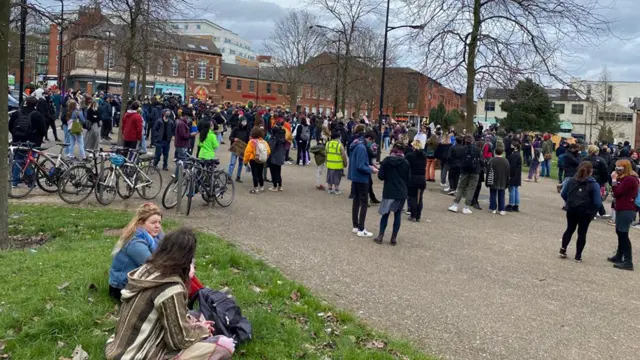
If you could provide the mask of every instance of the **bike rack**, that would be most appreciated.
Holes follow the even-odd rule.
[[[177,191],[177,198],[176,213],[179,214],[183,214],[182,209],[182,196],[183,192],[182,191],[183,179],[184,161],[180,160],[176,162],[177,168],[177,184],[178,182]]]

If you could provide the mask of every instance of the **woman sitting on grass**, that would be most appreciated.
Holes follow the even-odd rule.
[[[220,360],[231,359],[235,346],[233,340],[224,336],[212,336],[213,328],[211,321],[204,321],[200,315],[187,313],[187,286],[195,271],[193,264],[197,242],[195,234],[191,230],[182,228],[167,234],[157,250],[140,268],[128,274],[128,285],[122,292],[122,304],[115,332],[107,342],[104,356],[109,360],[131,360],[135,359],[158,360],[164,359],[203,360],[215,359]]]

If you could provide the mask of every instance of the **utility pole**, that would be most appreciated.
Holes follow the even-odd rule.
[[[109,73],[111,65],[110,64],[110,60],[111,56],[110,52],[110,48],[111,30],[107,30],[107,34],[108,38],[107,43],[107,58],[106,65],[107,63],[106,76],[106,88],[105,93],[109,93]]]
[[[62,94],[63,91],[63,86],[62,65],[63,57],[62,59],[63,49],[63,38],[64,16],[64,0],[59,0],[61,4],[60,22],[59,27],[59,38],[58,61],[58,87]]]
[[[27,10],[26,8],[27,4],[27,0],[21,0],[21,10],[20,39],[20,76],[19,99],[19,107],[22,107],[24,99],[23,97],[25,73],[25,67],[26,45],[26,30]]]
[[[379,107],[378,130],[378,139],[377,161],[380,162],[381,160],[382,142],[382,127],[384,107],[385,76],[386,70],[386,56],[388,40],[388,34],[389,28],[388,24],[389,20],[390,4],[390,0],[387,0],[387,5],[385,23],[384,35],[383,54],[381,76],[381,83],[380,94]]]

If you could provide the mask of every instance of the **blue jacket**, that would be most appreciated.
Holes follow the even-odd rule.
[[[589,191],[591,192],[591,196],[593,203],[592,212],[595,214],[600,207],[602,203],[602,199],[600,191],[600,186],[596,180],[591,176],[585,181],[589,182]],[[569,181],[565,182],[561,192],[561,196],[565,202],[567,201],[569,194],[568,195],[569,186],[572,182],[577,181],[571,177]]]
[[[161,233],[157,238],[153,238],[148,232],[139,227],[132,239],[114,256],[109,272],[109,285],[119,289],[124,289],[128,281],[127,274],[131,271],[141,266],[151,255],[158,248],[158,243],[162,237]]]
[[[363,136],[355,140],[354,140],[350,147],[349,165],[348,172],[348,179],[357,183],[368,183],[371,171],[368,152],[365,143],[367,142]]]
[[[163,119],[159,119],[153,123],[152,132],[152,140],[154,144],[161,142],[163,138],[165,128],[165,124]],[[168,133],[166,137],[168,142],[170,142],[175,133],[175,122],[169,118],[167,128]]]

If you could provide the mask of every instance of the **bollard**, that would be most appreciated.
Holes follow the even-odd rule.
[[[104,164],[106,160],[105,157],[102,152],[102,148],[100,150],[95,158],[96,159],[100,158],[100,170],[97,177],[96,181],[98,188],[99,186],[99,194],[101,199],[104,191],[104,186],[101,186],[101,180],[99,176],[103,174],[105,165]]]
[[[184,170],[183,161],[181,160],[177,162],[177,168],[178,172],[177,177],[177,201],[176,210],[177,214],[181,214],[182,194],[183,194],[182,190],[183,176],[183,168]]]

